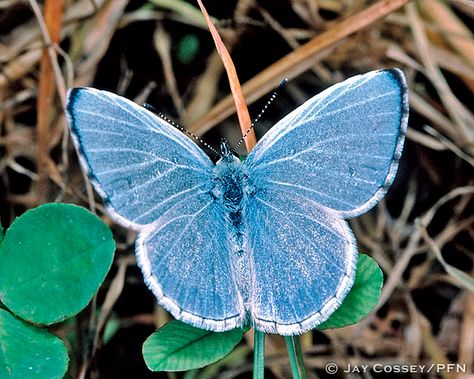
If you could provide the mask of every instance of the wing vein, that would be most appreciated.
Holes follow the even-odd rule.
[[[316,245],[313,241],[309,238],[307,233],[303,233],[295,224],[294,221],[287,215],[291,214],[303,216],[305,218],[309,219],[334,235],[341,240],[345,240],[346,238],[340,235],[334,230],[326,225],[306,215],[296,212],[292,212],[286,213],[282,211],[278,208],[272,205],[264,200],[258,196],[256,196],[257,199],[268,207],[273,209],[279,213],[283,215],[283,218],[289,221],[300,236],[310,244],[315,250],[319,252],[321,247]],[[341,271],[341,268],[335,265],[332,261],[327,261],[331,266],[338,271]]]
[[[157,209],[170,202],[179,197],[180,197],[185,194],[193,191],[198,188],[203,186],[203,184],[200,184],[185,190],[176,193],[165,198],[167,199],[155,205],[146,212],[142,214],[133,221],[137,222],[140,219],[155,211]],[[199,191],[189,197],[192,197],[199,194],[207,192],[208,191]]]
[[[317,148],[332,142],[338,142],[342,140],[349,139],[353,139],[361,134],[355,133],[348,133],[346,134],[335,137],[326,139],[325,140],[317,141],[305,149],[301,150],[297,152],[292,155],[286,156],[270,161],[263,163],[258,164],[258,168],[261,169],[268,166],[278,163],[293,160],[300,156],[313,151],[317,151]],[[388,136],[393,136],[393,133],[381,133],[379,134],[376,133],[372,134],[368,134],[363,137],[365,138],[373,136],[375,137]]]
[[[193,214],[186,214],[174,217],[158,227],[153,235],[168,225],[180,219],[185,218],[190,218],[190,219],[183,228],[173,243],[168,249],[162,260],[164,262],[167,258],[173,251],[173,250],[196,217],[201,213],[213,203],[213,201],[210,201],[197,211]]]
[[[272,183],[286,187],[291,187],[301,189],[305,191],[312,192],[327,198],[335,200],[339,202],[347,204],[348,206],[352,206],[355,205],[351,203],[337,198],[313,189],[308,188],[300,185],[298,185],[291,183],[279,181],[269,180],[268,182]]]

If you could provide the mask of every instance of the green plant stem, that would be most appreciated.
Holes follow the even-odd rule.
[[[265,333],[261,332],[254,328],[254,360],[253,379],[264,379],[264,349]]]
[[[286,336],[285,339],[287,347],[290,364],[292,372],[293,379],[307,379],[304,363],[303,355],[299,336]]]

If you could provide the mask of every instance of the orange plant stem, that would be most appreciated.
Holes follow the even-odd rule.
[[[239,122],[248,153],[253,148],[256,142],[256,138],[253,129],[250,131],[251,123],[250,117],[242,90],[236,71],[235,67],[229,53],[226,48],[217,30],[213,24],[201,0],[197,0],[203,14],[205,18],[215,43],[218,52],[222,60],[227,73],[228,78],[232,93],[232,98],[235,104]]]
[[[352,34],[370,25],[394,11],[411,0],[381,0],[371,6],[335,24],[328,30],[315,37],[265,69],[243,85],[242,89],[247,101],[251,103],[270,91],[285,77],[291,79],[311,68],[318,59],[317,54]],[[233,100],[229,95],[213,107],[207,114],[192,125],[191,130],[199,135],[205,132],[234,113]]]
[[[48,50],[48,46],[44,46],[43,53],[40,62],[39,85],[37,103],[37,151],[38,193],[38,201],[43,201],[47,192],[47,169],[49,161],[49,152],[50,148],[49,143],[51,125],[52,109],[55,92],[55,76],[50,54]],[[46,0],[44,6],[44,21],[49,35],[50,43],[55,44],[59,42],[61,30],[64,0]]]

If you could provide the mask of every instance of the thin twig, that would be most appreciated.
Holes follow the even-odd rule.
[[[382,0],[350,17],[333,25],[330,29],[316,37],[268,67],[243,85],[242,89],[247,102],[252,103],[271,90],[285,77],[291,79],[312,67],[316,61],[320,52],[342,40],[352,34],[365,28],[404,5],[411,0]],[[234,113],[235,109],[232,97],[228,96],[212,108],[207,114],[192,125],[191,130],[198,134],[202,134]]]

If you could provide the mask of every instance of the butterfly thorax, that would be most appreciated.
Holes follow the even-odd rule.
[[[221,203],[224,208],[229,215],[232,223],[238,222],[238,215],[242,212],[244,196],[245,196],[244,190],[246,186],[246,176],[244,172],[244,167],[236,157],[232,156],[233,157],[225,157],[218,161],[215,167],[215,177],[214,181],[213,194],[216,200]]]

